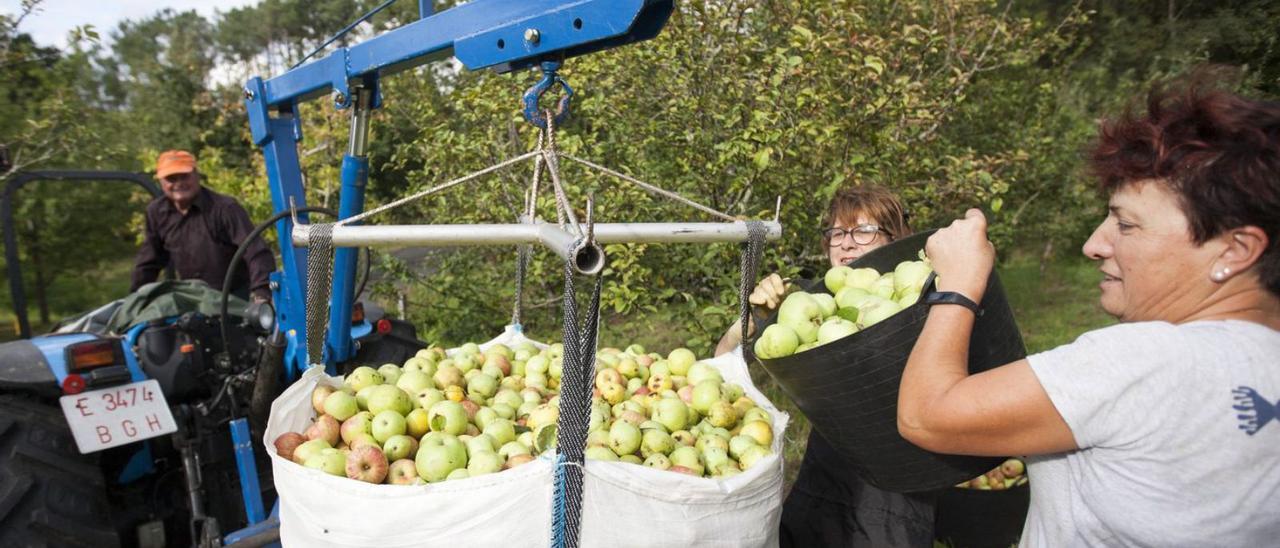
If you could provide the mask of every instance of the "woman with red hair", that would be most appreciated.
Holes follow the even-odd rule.
[[[1280,536],[1280,426],[1277,422],[1280,376],[1280,104],[1249,99],[1194,83],[1150,93],[1145,110],[1104,122],[1089,161],[1109,199],[1108,214],[1082,248],[1085,254],[1099,263],[1102,308],[1122,323],[1084,334],[1074,342],[983,373],[967,374],[966,353],[975,313],[969,306],[934,306],[903,374],[897,418],[901,435],[923,448],[944,453],[983,455],[1030,455],[1031,505],[1022,536],[1022,546],[1274,546]],[[925,248],[938,275],[937,288],[980,303],[994,257],[982,213],[973,210],[930,238]]]

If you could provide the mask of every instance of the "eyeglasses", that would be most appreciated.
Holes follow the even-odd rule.
[[[871,224],[863,224],[850,228],[846,228],[832,227],[823,229],[822,233],[824,238],[828,240],[828,246],[835,247],[841,245],[847,237],[851,236],[855,244],[862,245],[868,245],[875,242],[881,232],[888,236],[892,234],[877,225]]]

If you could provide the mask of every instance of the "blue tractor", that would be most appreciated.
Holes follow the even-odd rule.
[[[270,276],[274,305],[250,305],[219,290],[191,282],[164,281],[64,323],[51,333],[32,337],[27,325],[13,231],[5,229],[10,279],[24,339],[0,345],[0,546],[254,546],[278,543],[269,460],[262,445],[263,429],[274,397],[310,365],[321,364],[332,374],[342,374],[357,365],[402,362],[423,346],[411,326],[357,301],[357,249],[338,248],[333,259],[326,324],[312,325],[312,345],[307,343],[307,249],[283,244],[280,270]],[[556,118],[567,114],[570,89],[554,73],[564,59],[655,37],[674,10],[673,0],[476,0],[436,13],[430,0],[419,0],[420,20],[309,62],[274,78],[252,78],[243,90],[253,140],[263,151],[275,214],[257,229],[276,228],[282,242],[289,242],[294,223],[308,223],[313,212],[346,218],[362,213],[368,168],[365,152],[370,111],[381,106],[380,78],[451,55],[469,69],[492,68],[500,72],[541,67],[544,81],[524,98],[524,113],[533,124],[544,123],[537,98],[558,83],[563,91]],[[339,209],[335,212],[307,206],[297,148],[302,129],[297,114],[301,102],[321,96],[332,96],[334,108],[351,110],[351,140],[343,165]],[[4,191],[4,221],[12,224],[11,195],[21,185],[36,179],[126,179],[147,187],[149,180],[138,174],[27,174]]]

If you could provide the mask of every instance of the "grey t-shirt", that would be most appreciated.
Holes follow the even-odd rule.
[[[1280,332],[1258,324],[1241,321],[1204,321],[1177,325],[1161,322],[1125,323],[1084,334],[1073,343],[1028,357],[1032,369],[1074,436],[1079,450],[1027,459],[1032,498],[1021,546],[1148,546],[1207,547],[1280,546],[1280,417]]]

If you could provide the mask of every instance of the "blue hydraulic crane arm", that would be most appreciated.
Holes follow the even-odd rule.
[[[545,59],[563,59],[651,38],[660,31],[673,10],[673,0],[475,0],[434,14],[356,45],[338,49],[327,56],[265,81],[263,87],[265,95],[260,102],[265,106],[285,105],[310,99],[334,90],[343,98],[341,107],[349,106],[349,82],[372,76],[383,76],[420,65],[435,59],[453,56],[469,69],[492,68],[500,72],[532,66]]]
[[[269,79],[254,77],[247,82],[244,93],[253,142],[262,148],[275,212],[307,206],[297,148],[302,132],[297,110],[299,103],[333,92],[335,107],[352,109],[350,146],[343,159],[338,214],[345,219],[363,211],[368,168],[366,153],[369,111],[380,106],[379,84],[380,77],[453,55],[468,69],[490,68],[502,72],[541,65],[545,78],[527,94],[523,108],[529,121],[542,125],[536,98],[555,84],[564,87],[557,119],[567,112],[568,96],[573,92],[554,72],[564,59],[652,38],[659,33],[674,10],[674,0],[475,0],[435,13],[429,0],[418,0],[422,19],[352,46],[339,48],[326,56]],[[281,248],[282,272],[273,273],[271,281],[278,322],[289,340],[286,370],[291,381],[311,363],[324,363],[332,375],[336,364],[351,358],[356,350],[350,333],[356,261],[355,249],[335,250],[329,322],[322,356],[308,356],[301,343],[306,340],[305,302],[306,250],[285,244]],[[291,219],[282,219],[277,226],[281,242],[289,242]],[[310,222],[305,214],[299,214],[300,222]]]

